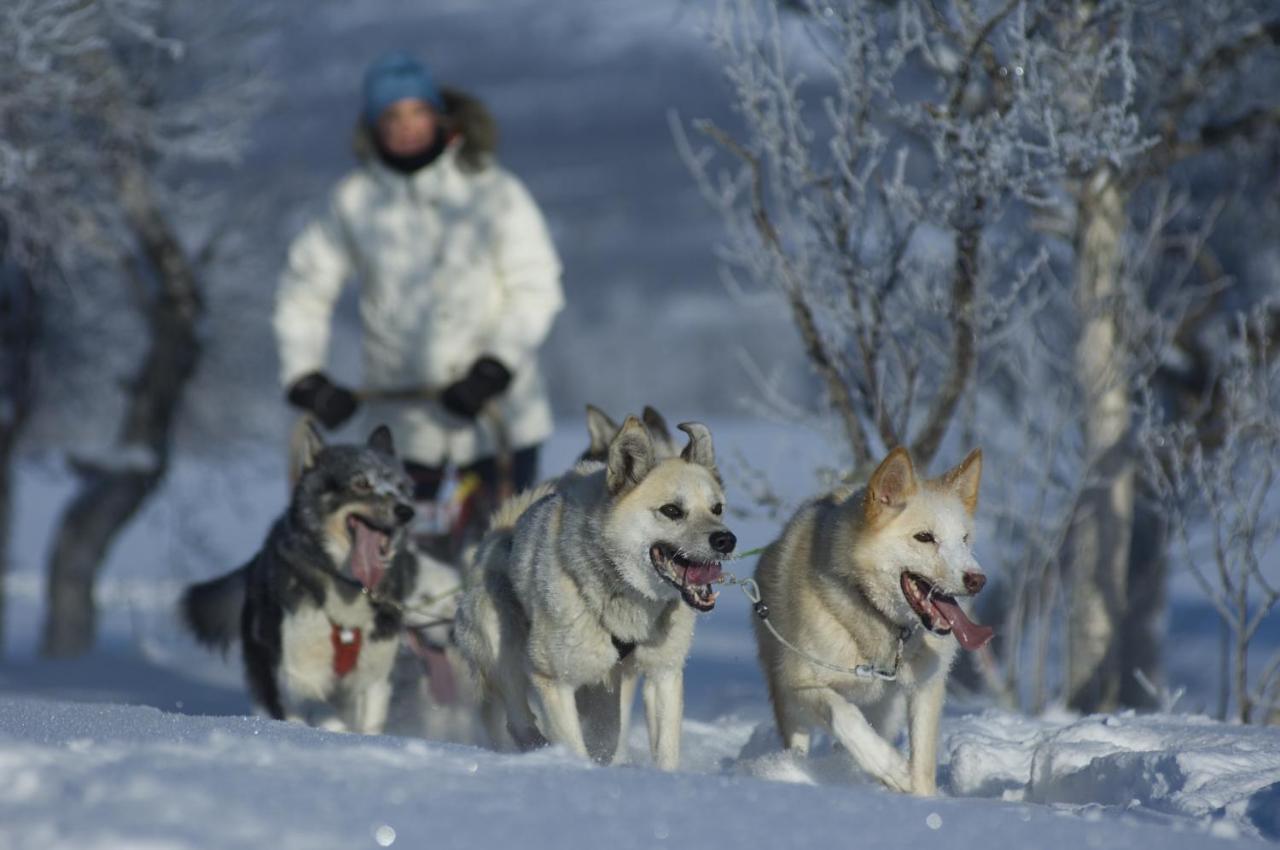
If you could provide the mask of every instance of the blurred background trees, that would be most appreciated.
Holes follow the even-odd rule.
[[[175,0],[17,0],[3,12],[7,50],[0,54],[0,83],[4,91],[0,120],[0,257],[4,270],[0,342],[4,347],[5,429],[0,444],[1,481],[6,509],[11,448],[40,389],[35,362],[45,356],[56,362],[67,347],[109,358],[125,332],[142,341],[139,352],[120,388],[124,401],[117,424],[94,410],[95,427],[116,434],[89,452],[72,452],[71,463],[82,487],[66,507],[50,554],[44,652],[54,655],[75,654],[91,646],[94,627],[93,580],[113,539],[162,480],[168,464],[173,425],[204,345],[200,330],[205,270],[216,258],[221,228],[233,213],[217,211],[191,181],[194,167],[234,164],[244,147],[264,91],[255,74],[237,62],[251,29],[205,4]],[[101,311],[85,323],[86,303]]]

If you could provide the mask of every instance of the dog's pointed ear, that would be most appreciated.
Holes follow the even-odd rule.
[[[913,465],[907,450],[900,446],[893,449],[872,474],[867,486],[865,501],[865,511],[869,519],[876,519],[887,514],[896,513],[917,490],[918,484]]]
[[[680,423],[677,427],[688,435],[689,439],[681,454],[683,460],[700,465],[715,472],[715,454],[711,434],[706,426],[698,422]]]
[[[308,415],[303,415],[293,427],[290,437],[289,464],[289,483],[291,490],[305,471],[311,468],[326,445],[314,419]]]
[[[652,406],[646,405],[642,412],[642,421],[656,442],[660,440],[669,444],[674,442],[669,428],[663,416]]]
[[[391,430],[384,424],[379,424],[370,434],[367,441],[367,447],[379,453],[391,457],[396,457],[394,441]]]
[[[974,448],[960,464],[940,476],[939,480],[942,485],[960,498],[969,516],[975,515],[978,503],[983,456],[980,448]]]
[[[643,424],[635,416],[629,416],[609,446],[608,453],[606,483],[611,494],[617,495],[639,484],[654,466],[655,460],[652,441]]]
[[[608,415],[593,405],[589,404],[586,407],[589,442],[587,454],[593,457],[603,457],[607,455],[610,444],[619,432],[620,428]]]

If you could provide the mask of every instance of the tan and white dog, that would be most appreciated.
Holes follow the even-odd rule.
[[[811,728],[822,727],[840,743],[863,770],[893,790],[924,795],[936,794],[936,751],[947,676],[959,646],[975,651],[991,639],[992,629],[971,622],[956,600],[980,592],[986,577],[972,554],[971,541],[981,473],[981,452],[975,448],[960,465],[933,480],[918,479],[907,451],[898,447],[879,465],[864,490],[835,492],[807,503],[794,516],[779,539],[764,552],[755,573],[768,619],[754,618],[758,649],[782,742],[786,748],[807,754]],[[905,718],[909,720],[910,762],[892,745]],[[778,635],[796,648],[784,647]]]
[[[518,747],[529,748],[548,740],[606,762],[624,758],[630,707],[639,678],[644,677],[643,693],[652,757],[662,770],[678,767],[683,706],[683,669],[692,639],[696,612],[711,610],[718,595],[711,586],[720,574],[720,559],[732,553],[737,541],[723,523],[724,499],[709,429],[695,422],[678,426],[690,437],[680,457],[659,459],[652,435],[639,420],[631,416],[609,443],[606,463],[585,461],[556,481],[505,506],[479,546],[455,627],[458,645],[474,669],[487,702],[486,715],[491,726],[500,716]],[[604,748],[589,747],[590,727],[603,724],[615,730]],[[539,718],[529,701],[536,696]]]

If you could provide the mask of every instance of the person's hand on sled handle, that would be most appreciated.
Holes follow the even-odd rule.
[[[313,414],[329,430],[335,429],[351,418],[358,406],[359,402],[354,392],[332,382],[325,373],[317,371],[307,374],[295,381],[289,388],[286,396],[289,403]]]
[[[473,363],[465,377],[447,386],[441,394],[441,403],[450,412],[467,419],[474,419],[489,401],[507,389],[512,379],[512,373],[504,364],[492,356],[485,355],[480,357]]]

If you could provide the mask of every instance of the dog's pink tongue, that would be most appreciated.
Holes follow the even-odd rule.
[[[684,577],[687,583],[701,585],[709,584],[719,578],[722,572],[721,565],[717,562],[695,564],[684,569]]]
[[[989,626],[977,624],[971,621],[955,601],[934,597],[933,602],[934,606],[948,622],[957,640],[964,649],[971,651],[979,649],[987,644],[994,635],[994,629]]]
[[[357,521],[353,524],[355,533],[351,561],[351,567],[354,577],[366,588],[372,590],[376,588],[385,571],[384,559],[382,549],[386,536],[361,522]]]

